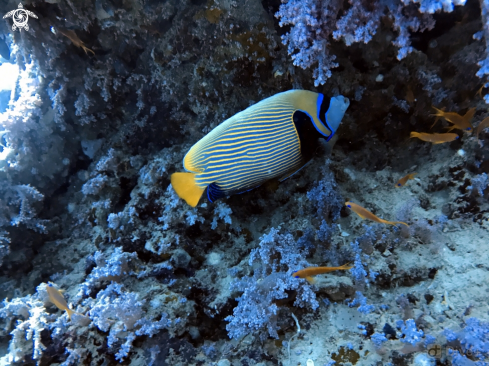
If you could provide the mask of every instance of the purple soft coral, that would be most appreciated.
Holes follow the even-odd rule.
[[[399,33],[397,38],[392,41],[393,45],[399,48],[397,58],[400,60],[407,56],[413,49],[410,44],[409,32],[422,32],[433,28],[435,23],[431,14],[440,10],[451,12],[455,5],[464,5],[466,0],[391,0],[373,1],[361,0],[357,1],[349,0],[350,7],[344,11],[344,2],[339,0],[284,0],[275,16],[280,19],[280,26],[290,25],[292,29],[282,37],[283,43],[288,46],[288,51],[295,65],[305,69],[312,66],[317,62],[317,66],[313,72],[316,86],[324,84],[332,74],[331,69],[337,67],[336,56],[330,53],[329,46],[331,39],[344,41],[347,47],[356,42],[368,43],[376,33],[385,11],[392,20],[394,30]],[[419,3],[419,8],[413,7],[410,3]]]

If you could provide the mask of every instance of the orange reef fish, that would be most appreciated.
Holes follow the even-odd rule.
[[[410,226],[403,222],[393,222],[385,220],[382,219],[378,217],[371,212],[360,206],[354,203],[350,202],[346,202],[345,205],[353,211],[359,216],[363,219],[367,219],[380,223],[389,224],[391,225],[402,224],[408,227]]]
[[[171,183],[178,196],[186,201],[190,206],[195,207],[206,189],[209,202],[229,195],[246,192],[259,186],[271,179],[285,180],[304,166],[312,157],[322,138],[328,141],[333,137],[349,105],[349,99],[340,95],[329,99],[322,94],[304,90],[289,90],[275,95],[245,109],[220,124],[194,145],[184,157],[183,164],[186,171],[172,174]]]
[[[445,119],[452,124],[447,131],[448,132],[454,129],[458,129],[463,130],[468,132],[472,132],[473,128],[471,124],[471,121],[475,113],[476,108],[472,108],[467,111],[463,117],[457,113],[453,112],[445,112],[442,110],[432,107],[437,111],[433,116],[441,117]]]
[[[292,273],[292,276],[296,278],[304,278],[310,283],[314,283],[314,280],[311,276],[330,272],[338,270],[348,270],[354,267],[347,265],[350,263],[348,263],[338,267],[309,267]]]
[[[484,83],[478,90],[476,93],[476,95],[478,94],[483,100],[484,98],[482,94],[482,90],[488,87],[489,87],[489,83]]]
[[[479,125],[478,125],[476,129],[476,133],[477,141],[479,135],[484,129],[489,127],[489,117],[486,117],[485,119],[481,121]]]
[[[57,31],[58,31],[66,37],[70,39],[73,44],[78,47],[83,49],[86,54],[88,55],[87,51],[89,51],[94,55],[96,55],[94,51],[85,46],[84,42],[80,40],[80,39],[75,32],[76,31],[64,29],[57,29]]]
[[[75,312],[69,308],[67,303],[62,293],[51,284],[47,284],[46,289],[50,300],[58,309],[66,311],[70,320],[72,315],[76,313]]]
[[[433,143],[434,144],[439,144],[453,141],[459,138],[458,134],[452,133],[422,133],[414,132],[415,131],[411,132],[410,137],[412,138],[416,137],[424,141]]]
[[[396,183],[396,187],[400,187],[405,185],[408,180],[414,179],[414,176],[418,174],[419,173],[412,173],[408,174],[402,178]]]

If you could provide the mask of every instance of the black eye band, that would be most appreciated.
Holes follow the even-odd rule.
[[[319,98],[318,96],[318,102],[320,98],[321,100],[321,104],[319,110],[318,117],[319,119],[327,129],[331,132],[327,140],[328,140],[333,136],[335,132],[330,126],[328,123],[326,115],[328,110],[329,110],[330,101],[324,94],[320,94]]]

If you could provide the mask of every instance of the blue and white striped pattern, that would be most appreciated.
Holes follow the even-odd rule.
[[[184,158],[184,166],[187,171],[196,173],[195,182],[199,187],[204,188],[213,183],[219,188],[224,195],[245,191],[258,186],[272,178],[282,177],[300,168],[304,163],[301,154],[299,137],[293,122],[293,114],[297,109],[289,91],[266,99],[239,113],[225,121],[194,145]]]

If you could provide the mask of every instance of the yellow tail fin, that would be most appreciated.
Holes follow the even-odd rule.
[[[171,175],[171,183],[174,189],[178,196],[186,201],[190,206],[195,207],[198,203],[205,189],[203,189],[197,186],[195,180],[195,173],[187,173],[179,172]]]
[[[305,277],[307,281],[311,284],[314,284],[316,282],[314,278],[310,276],[307,276]]]
[[[347,263],[338,267],[337,266],[337,270],[348,270],[353,268],[354,267],[350,265],[350,262]]]

